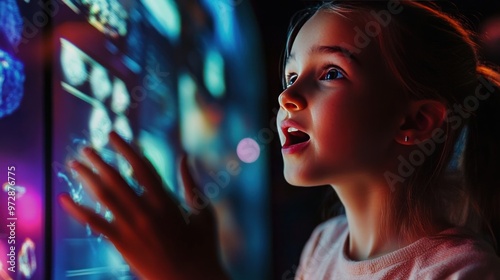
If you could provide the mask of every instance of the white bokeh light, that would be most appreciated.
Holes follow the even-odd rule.
[[[96,63],[93,66],[90,76],[90,83],[92,91],[94,95],[98,100],[103,101],[111,95],[112,87],[111,81],[109,79],[107,71],[104,67]]]
[[[133,131],[130,125],[129,121],[126,117],[122,115],[118,115],[115,119],[114,124],[114,130],[123,138],[127,141],[131,141],[133,138]]]
[[[80,86],[86,81],[88,73],[87,73],[81,52],[77,47],[65,40],[61,39],[62,50],[61,51],[61,65],[64,76],[69,84],[73,86]]]
[[[89,123],[90,137],[90,141],[95,149],[99,151],[108,143],[108,135],[112,128],[112,123],[107,112],[104,108],[98,107],[94,107],[90,117]]]
[[[114,113],[119,114],[123,113],[126,111],[130,104],[130,97],[127,89],[125,84],[122,80],[115,78],[113,85],[113,90],[112,97],[111,108]]]

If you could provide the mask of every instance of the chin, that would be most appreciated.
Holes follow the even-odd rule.
[[[285,170],[284,173],[284,177],[287,182],[291,185],[299,187],[311,187],[320,185],[311,178],[302,172],[296,171],[289,171]]]

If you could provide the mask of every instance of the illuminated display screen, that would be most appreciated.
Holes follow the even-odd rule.
[[[54,77],[54,81],[59,81],[59,86],[54,87],[55,108],[54,113],[54,145],[61,149],[54,149],[54,158],[60,165],[54,167],[54,194],[68,192],[75,201],[88,206],[110,221],[112,220],[112,213],[100,204],[94,201],[85,191],[75,173],[63,167],[69,157],[79,157],[78,150],[85,145],[92,146],[109,163],[115,166],[136,190],[140,189],[131,178],[131,169],[127,162],[109,147],[108,138],[109,132],[114,129],[125,139],[129,141],[134,140],[134,111],[130,110],[131,98],[128,87],[121,78],[93,58],[67,39],[62,37],[59,40],[59,70]],[[93,233],[88,226],[80,226],[60,212],[56,210],[54,224],[54,276],[58,279],[81,277],[88,279],[118,278],[131,276],[130,269],[115,249],[100,235]],[[67,258],[78,252],[78,258]]]
[[[43,96],[44,92],[43,65],[40,60],[34,58],[42,56],[42,49],[38,43],[42,34],[35,34],[29,37],[31,44],[26,43],[26,37],[23,32],[23,19],[31,19],[38,10],[35,6],[23,1],[3,0],[0,3],[0,129],[1,133],[0,142],[0,219],[2,223],[0,230],[0,279],[43,279],[46,271],[46,257],[44,218],[45,201],[44,174],[44,133]]]
[[[74,173],[63,166],[70,157],[79,157],[78,150],[84,145],[89,145],[96,149],[105,160],[116,168],[136,192],[140,193],[141,189],[132,178],[132,171],[129,164],[108,145],[108,133],[114,129],[126,140],[137,144],[157,169],[167,185],[173,190],[177,184],[174,163],[180,146],[175,142],[177,125],[175,88],[170,87],[175,76],[170,53],[161,54],[158,49],[166,50],[171,47],[169,41],[147,22],[144,7],[138,1],[127,1],[127,5],[119,1],[65,1],[66,6],[61,6],[61,13],[54,18],[54,43],[57,47],[54,52],[53,93],[53,113],[54,121],[52,133],[53,153],[53,161],[60,164],[54,168],[52,174],[53,188],[52,193],[54,201],[59,193],[68,191],[74,200],[86,205],[109,220],[113,219],[112,213],[88,194]],[[112,245],[102,236],[91,231],[89,227],[80,224],[66,214],[60,207],[56,207],[53,214],[52,275],[56,279],[136,279],[128,265]],[[116,21],[109,21],[116,16],[120,17]]]
[[[85,145],[93,146],[103,159],[115,167],[138,194],[143,190],[132,178],[131,166],[109,146],[107,135],[113,129],[128,141],[135,143],[151,162],[163,179],[165,188],[181,200],[184,194],[177,181],[177,161],[182,151],[187,151],[192,157],[192,167],[201,192],[213,200],[220,223],[219,235],[223,259],[234,279],[257,279],[270,272],[269,234],[266,204],[266,142],[259,138],[263,126],[258,105],[265,99],[263,85],[256,71],[241,71],[249,66],[256,67],[259,58],[257,36],[249,31],[253,22],[248,20],[249,5],[243,4],[237,8],[229,3],[208,1],[142,0],[101,0],[19,1],[0,0],[0,129],[10,136],[0,138],[1,168],[16,167],[11,178],[1,177],[0,199],[7,202],[14,179],[17,218],[15,255],[17,260],[15,273],[8,270],[10,229],[0,229],[0,279],[136,279],[129,266],[108,240],[71,217],[57,204],[57,197],[62,192],[68,192],[74,200],[89,207],[110,221],[114,215],[88,194],[76,174],[66,167],[68,159],[79,157],[78,150]],[[2,221],[10,217],[6,208],[0,211]],[[248,143],[260,152],[248,154]]]
[[[112,37],[119,37],[124,36],[128,33],[127,24],[127,20],[129,16],[128,12],[120,0],[63,0],[75,13],[84,15],[89,23],[102,32]]]
[[[89,207],[110,221],[114,218],[112,213],[88,194],[75,174],[64,166],[68,159],[81,156],[77,153],[83,145],[92,146],[106,161],[115,167],[137,193],[143,191],[132,177],[132,171],[127,161],[110,147],[108,137],[110,131],[115,130],[125,139],[138,145],[143,153],[148,157],[164,180],[166,186],[175,193],[177,186],[175,163],[180,151],[177,109],[177,91],[175,81],[175,56],[173,44],[147,20],[148,10],[139,1],[66,1],[60,12],[54,19],[54,52],[52,84],[53,116],[52,138],[54,164],[51,173],[53,185],[52,193],[54,202],[60,192],[68,192],[74,200]],[[91,231],[88,226],[79,224],[59,207],[55,207],[52,216],[52,276],[57,279],[136,279],[128,265],[110,242],[100,235]],[[123,22],[109,22],[110,10],[113,6],[122,15]]]

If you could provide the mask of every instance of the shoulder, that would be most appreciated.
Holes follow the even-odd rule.
[[[308,246],[316,247],[320,244],[334,243],[338,242],[340,237],[348,232],[348,227],[347,220],[345,215],[340,215],[335,217],[321,223],[314,229],[309,239],[306,244],[306,248]]]
[[[323,235],[321,234],[326,233],[329,235],[340,235],[347,232],[348,230],[348,226],[347,219],[345,215],[340,215],[335,217],[334,217],[327,220],[321,223],[317,226],[313,232],[313,235]]]
[[[433,247],[420,257],[418,261],[422,274],[440,276],[436,279],[500,279],[500,259],[496,254],[491,245],[474,235],[462,231],[458,229],[447,230],[447,234],[440,236]]]
[[[323,222],[316,226],[304,247],[300,259],[300,263],[299,267],[310,266],[316,266],[321,259],[323,261],[332,257],[333,256],[327,256],[336,252],[341,252],[348,230],[347,221],[345,215],[340,215]]]

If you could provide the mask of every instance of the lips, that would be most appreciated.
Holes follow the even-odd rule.
[[[300,127],[300,125],[293,121],[289,120],[286,120],[281,123],[281,130],[283,134],[284,138],[284,143],[282,142],[283,149],[301,146],[306,143],[310,140],[310,136]]]

